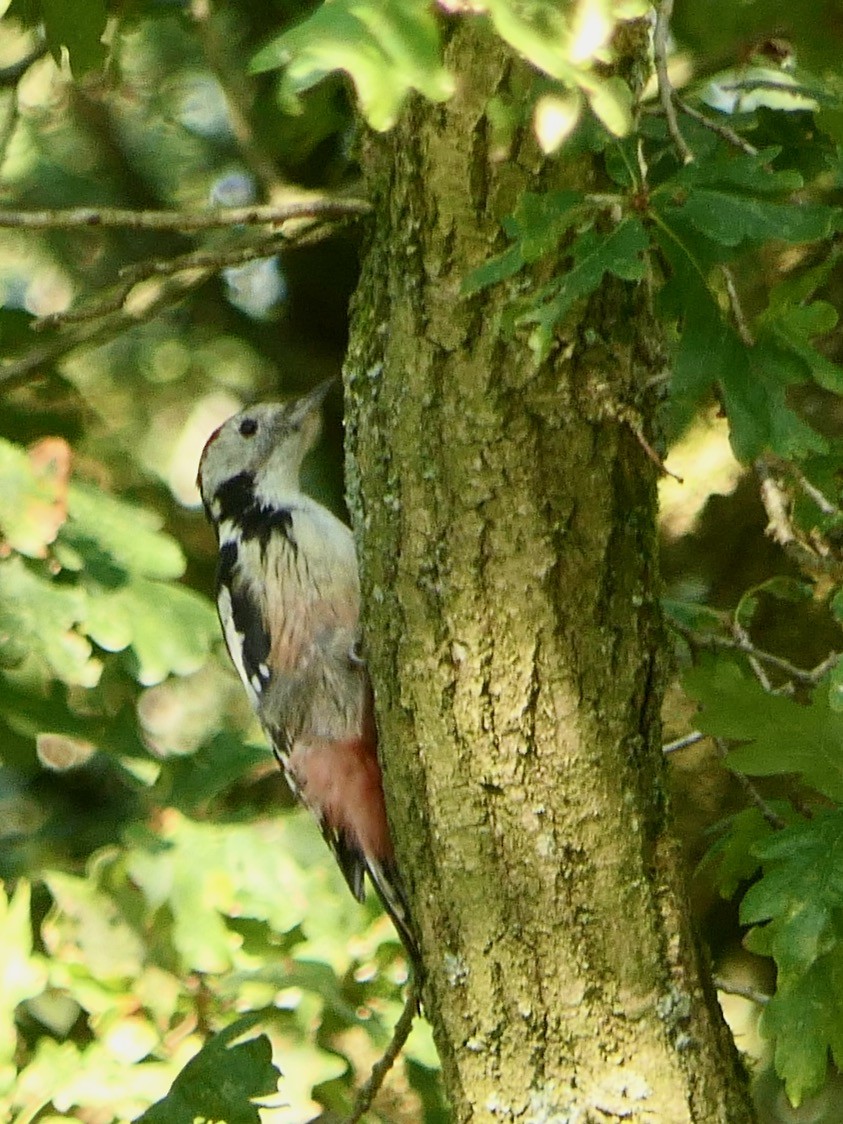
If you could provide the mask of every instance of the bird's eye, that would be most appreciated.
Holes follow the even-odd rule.
[[[257,432],[258,424],[254,418],[246,418],[241,421],[239,428],[239,433],[245,437],[251,437]]]

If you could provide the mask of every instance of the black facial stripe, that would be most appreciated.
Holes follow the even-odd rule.
[[[254,474],[246,472],[242,472],[221,484],[213,498],[219,505],[219,522],[231,520],[238,524],[242,513],[247,509],[255,507],[254,492]]]
[[[216,523],[231,522],[237,527],[243,542],[257,538],[264,554],[274,533],[280,533],[294,550],[298,547],[293,534],[293,519],[291,511],[286,508],[277,508],[261,505],[255,500],[254,489],[255,480],[253,473],[243,472],[227,480],[217,490],[213,499],[218,506]]]

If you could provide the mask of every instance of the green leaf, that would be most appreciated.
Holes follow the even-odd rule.
[[[689,195],[682,209],[683,217],[705,236],[725,246],[735,247],[744,242],[762,243],[771,240],[781,240],[797,243],[809,242],[829,237],[839,215],[836,209],[817,204],[779,203],[712,189],[696,188]]]
[[[791,356],[770,345],[762,338],[751,348],[741,344],[746,360],[724,368],[721,374],[720,383],[731,428],[731,441],[737,458],[749,464],[761,451],[770,450],[786,459],[803,459],[812,453],[824,453],[829,448],[825,439],[800,418],[788,404],[787,393],[789,385],[805,381],[807,374],[803,365],[793,362]]]
[[[819,814],[809,821],[802,820],[754,845],[763,870],[762,877],[746,893],[740,909],[741,923],[755,926],[744,941],[751,951],[774,957],[777,967],[777,992],[762,1016],[761,1031],[776,1040],[775,1059],[777,1073],[786,1081],[788,1094],[795,1105],[820,1088],[825,1079],[829,1047],[837,1061],[843,1060],[843,928],[843,810]]]
[[[617,137],[625,136],[631,131],[633,120],[633,97],[632,92],[626,82],[618,76],[614,76],[595,82],[591,88],[586,88],[586,95],[592,110],[611,134]]]
[[[532,308],[517,317],[516,324],[536,324],[530,340],[531,345],[540,356],[546,356],[551,346],[554,330],[576,300],[588,295],[598,287],[605,273],[611,273],[624,280],[639,280],[646,274],[645,254],[649,247],[649,239],[638,218],[631,217],[624,220],[608,234],[591,230],[586,231],[578,236],[571,248],[573,263],[558,279],[545,288]]]
[[[829,334],[837,326],[838,316],[835,307],[826,301],[809,299],[816,289],[825,282],[837,256],[831,254],[823,264],[795,278],[786,279],[771,290],[767,309],[757,319],[757,329],[760,336],[765,334],[782,348],[786,349],[804,365],[807,375],[824,388],[838,394],[843,392],[843,369],[816,349],[813,343],[814,338]]]
[[[519,245],[513,245],[503,253],[489,260],[470,272],[463,281],[460,293],[464,296],[470,296],[482,290],[509,278],[519,272],[526,263]]]
[[[776,1073],[785,1083],[786,1092],[795,1109],[804,1099],[818,1092],[827,1080],[829,1050],[838,1068],[843,1067],[843,946],[838,942],[832,952],[818,959],[804,975],[788,986],[778,987],[776,993],[762,1011],[759,1026],[761,1033],[775,1042],[774,1059]]]
[[[106,29],[107,15],[104,0],[40,0],[43,15],[47,44],[56,61],[60,63],[62,47],[67,47],[71,69],[75,77],[101,65],[107,53],[101,38]]]
[[[238,1043],[234,1041],[253,1028],[261,1016],[253,1013],[245,1016],[211,1038],[187,1064],[175,1080],[167,1096],[153,1105],[136,1120],[135,1124],[195,1124],[196,1120],[211,1122],[224,1121],[228,1124],[260,1124],[260,1114],[252,1099],[270,1096],[276,1092],[280,1073],[272,1061],[272,1047],[265,1034]]]
[[[673,392],[687,409],[704,401],[712,385],[718,385],[730,425],[730,439],[736,459],[749,464],[765,451],[773,451],[782,456],[801,458],[813,453],[826,451],[828,444],[789,407],[786,388],[793,382],[805,381],[809,372],[762,339],[753,347],[747,346],[724,316],[699,276],[673,243],[670,248],[671,262],[677,265],[677,283],[673,288],[673,297],[681,296],[684,323],[674,366]]]
[[[836,911],[843,907],[843,811],[834,811],[790,826],[757,844],[755,849],[763,868],[763,877],[747,891],[740,908],[741,923],[748,925],[770,922],[764,929],[766,953],[774,956],[778,966],[780,984],[787,985],[794,976],[801,975],[820,956],[825,954],[837,940],[833,920]]]
[[[167,770],[163,772],[157,794],[159,801],[187,811],[205,804],[221,793],[267,757],[267,747],[247,744],[225,731],[220,731],[209,743],[190,755],[172,759]]]
[[[113,594],[103,596],[89,627],[91,636],[107,648],[116,641],[122,641],[130,628],[133,660],[132,669],[137,680],[146,687],[160,682],[170,674],[187,675],[198,670],[204,663],[219,634],[219,626],[216,612],[208,600],[184,586],[138,578]]]
[[[407,95],[415,89],[434,102],[446,100],[454,90],[453,80],[442,64],[438,25],[426,0],[324,0],[309,18],[282,34],[255,55],[250,68],[253,74],[284,67],[280,97],[292,101],[337,69],[348,73],[354,83],[363,114],[373,128],[383,131],[392,126]]]
[[[768,147],[753,155],[741,153],[730,146],[718,145],[708,159],[695,161],[680,168],[673,177],[659,188],[659,193],[675,190],[677,184],[696,190],[703,187],[732,187],[752,195],[787,195],[803,188],[803,177],[793,170],[774,170],[772,166],[782,149],[777,146]]]
[[[504,227],[514,242],[504,253],[490,260],[471,272],[465,279],[462,286],[462,295],[471,295],[516,273],[528,262],[534,262],[557,249],[565,234],[584,213],[585,198],[582,193],[571,191],[553,191],[539,194],[526,192],[522,195],[514,212],[504,221]]]
[[[706,853],[699,866],[699,873],[710,874],[720,895],[727,900],[733,897],[741,884],[752,878],[760,868],[760,860],[754,850],[755,846],[769,838],[774,830],[757,807],[749,807],[731,817],[726,823],[720,836]],[[784,812],[787,806],[778,803],[775,808],[778,814]]]
[[[78,629],[86,615],[87,602],[84,592],[75,586],[65,585],[43,578],[26,566],[20,558],[14,556],[0,563],[0,654],[7,660],[22,659],[29,651],[50,668],[55,677],[66,683],[90,687],[96,685],[102,672],[101,664],[93,658],[91,645]]]
[[[161,519],[147,510],[117,499],[93,487],[74,483],[69,489],[69,519],[62,531],[61,540],[77,551],[89,571],[106,585],[118,583],[124,574],[136,574],[151,578],[172,579],[180,577],[185,569],[184,555],[175,539],[160,531]]]
[[[574,191],[552,191],[539,194],[526,191],[520,199],[516,208],[507,224],[508,231],[519,239],[521,252],[526,262],[534,262],[557,249],[563,237],[583,212],[586,201],[582,193]]]
[[[87,971],[94,979],[108,981],[133,978],[139,974],[145,953],[143,942],[122,915],[114,899],[96,885],[96,872],[92,870],[93,877],[83,878],[54,871],[44,877],[55,903],[42,928],[44,940],[54,957],[68,964],[84,964]]]
[[[724,625],[724,614],[706,605],[694,602],[668,598],[663,598],[662,606],[669,621],[673,622],[681,628],[699,632],[722,632]]]
[[[765,692],[755,678],[745,673],[731,659],[704,657],[695,668],[687,671],[683,679],[685,690],[702,705],[696,723],[702,731],[717,737],[748,742],[728,753],[727,764],[740,771],[755,776],[798,774],[810,785],[836,802],[843,801],[843,715],[831,707],[828,680],[816,686],[807,705]]]

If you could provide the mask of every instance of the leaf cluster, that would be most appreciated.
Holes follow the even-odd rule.
[[[459,87],[443,42],[460,19],[525,60],[531,73],[523,106],[488,105],[489,124],[532,131],[545,154],[594,157],[595,190],[524,193],[502,224],[499,252],[464,279],[462,299],[479,303],[491,285],[506,286],[511,298],[501,326],[546,361],[565,347],[571,315],[610,277],[641,286],[671,350],[663,419],[671,439],[713,401],[726,416],[736,458],[775,471],[782,511],[774,531],[796,553],[799,582],[779,577],[749,590],[732,614],[675,600],[667,612],[697,657],[683,679],[702,733],[717,741],[757,802],[726,821],[705,862],[724,896],[740,895],[748,948],[774,961],[779,980],[761,1021],[794,1104],[820,1088],[829,1058],[843,1066],[840,849],[843,776],[840,760],[843,664],[829,658],[814,672],[760,659],[749,637],[767,597],[792,616],[818,609],[836,623],[843,616],[839,441],[818,403],[836,401],[843,376],[833,344],[840,207],[830,188],[840,179],[840,77],[747,64],[690,87],[678,126],[694,159],[685,162],[663,113],[641,98],[647,70],[624,55],[623,36],[648,35],[638,0],[434,3],[423,0],[327,0],[318,6],[283,4],[284,17],[224,12],[211,66],[193,17],[202,7],[143,0],[11,0],[8,19],[43,30],[47,50],[79,77],[105,60],[129,91],[104,138],[46,120],[25,123],[6,176],[21,198],[98,202],[151,184],[156,204],[204,206],[267,188],[252,176],[264,150],[286,176],[322,186],[353,171],[349,87],[369,127],[387,130],[413,94],[441,103]],[[252,1121],[282,1072],[282,1095],[300,1115],[347,1106],[351,1080],[345,1043],[381,1042],[395,999],[377,968],[390,972],[394,947],[382,921],[356,931],[358,980],[344,948],[355,933],[353,906],[297,817],[261,815],[248,779],[260,783],[261,755],[213,649],[217,631],[209,601],[190,587],[207,562],[165,533],[160,487],[179,488],[167,464],[175,439],[192,425],[185,401],[272,393],[279,299],[270,333],[239,318],[234,294],[265,283],[265,276],[227,274],[228,302],[209,303],[193,321],[177,314],[104,348],[62,359],[61,378],[97,417],[123,418],[122,447],[102,448],[92,425],[78,444],[115,491],[140,482],[147,502],[130,506],[73,468],[67,444],[53,437],[25,448],[34,397],[25,398],[0,445],[0,713],[8,735],[0,807],[11,809],[0,920],[5,965],[0,992],[0,1103],[11,1112],[140,1113],[154,1124],[198,1118]],[[220,77],[233,58],[238,81],[247,57],[257,82],[247,145],[232,123]],[[441,1117],[430,1044],[417,1038],[408,1067],[430,1121]],[[82,287],[97,276],[97,257],[62,252],[44,241],[38,251]],[[72,783],[100,768],[111,816],[72,807]],[[0,313],[4,348],[17,352],[30,317],[10,299]],[[33,437],[63,430],[68,414],[41,405]],[[47,774],[60,779],[53,806],[31,791]],[[778,799],[766,799],[747,778],[772,778]],[[108,252],[122,264],[135,247],[112,245]],[[81,97],[86,127],[102,120]]]

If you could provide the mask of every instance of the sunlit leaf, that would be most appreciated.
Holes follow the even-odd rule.
[[[69,448],[65,442],[55,437],[42,441],[28,453],[13,443],[0,440],[0,535],[8,546],[29,557],[43,558],[67,516],[67,484],[69,468]]]
[[[45,942],[53,956],[68,963],[81,962],[94,978],[104,980],[129,979],[139,974],[144,952],[140,937],[125,920],[113,899],[90,879],[53,871],[45,879],[55,904],[42,929]]]
[[[109,598],[109,603],[118,613],[117,619],[131,622],[131,647],[135,662],[134,671],[139,682],[146,686],[161,682],[168,674],[186,675],[198,670],[206,660],[212,644],[219,636],[219,626],[216,614],[209,601],[185,586],[148,581],[139,577]]]
[[[427,0],[325,0],[308,18],[264,47],[252,60],[252,72],[283,68],[281,98],[294,99],[335,70],[346,71],[354,82],[363,114],[374,129],[386,130],[394,123],[401,106],[410,90],[417,90],[433,101],[443,101],[453,92],[454,82],[442,64],[438,26]]]
[[[185,563],[181,548],[173,538],[160,532],[161,519],[149,511],[129,504],[90,486],[73,483],[69,495],[69,519],[61,538],[76,549],[95,576],[106,584],[119,578],[120,572],[136,574],[151,578],[174,579],[183,575]]]
[[[7,897],[4,887],[0,882],[0,986],[0,1094],[9,1077],[6,1068],[13,1060],[17,1045],[14,1021],[15,1009],[23,1001],[39,994],[46,985],[46,971],[41,957],[33,954],[33,938],[30,914],[30,885],[21,879],[11,897]]]
[[[101,664],[93,658],[91,645],[78,629],[85,618],[87,604],[84,592],[78,588],[46,579],[27,567],[21,559],[14,556],[0,563],[0,652],[5,651],[13,658],[21,658],[30,651],[46,664],[58,678],[67,683],[91,687],[98,682],[101,672]]]

